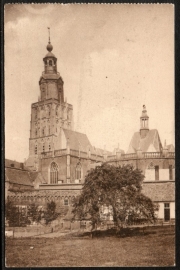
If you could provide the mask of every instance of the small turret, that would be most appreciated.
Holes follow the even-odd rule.
[[[140,118],[140,132],[141,138],[145,138],[147,134],[149,131],[149,123],[148,125],[149,118],[147,114],[146,106],[144,105],[143,104],[143,109],[142,114]]]

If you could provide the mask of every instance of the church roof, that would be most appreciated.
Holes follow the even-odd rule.
[[[66,139],[69,139],[69,143],[70,149],[77,150],[81,149],[79,150],[85,152],[89,151],[88,150],[88,146],[89,147],[91,151],[93,148],[86,134],[85,134],[78,132],[66,129],[63,129]]]
[[[89,151],[90,148],[91,154],[93,154],[102,156],[104,152],[104,150],[96,147],[92,146],[86,134],[70,130],[66,129],[63,129],[66,139],[69,139],[69,143],[70,149],[76,150],[80,150],[80,151],[85,152]],[[106,154],[112,154],[112,152],[105,150]]]
[[[162,147],[162,146],[159,135],[157,129],[151,129],[153,130],[149,130],[146,136],[147,137],[141,138],[140,133],[141,132],[135,132],[131,140],[127,153],[136,153],[137,150],[140,149],[143,151],[141,152],[160,152]]]
[[[156,183],[158,182],[151,183],[153,182],[147,183],[143,183],[142,188],[142,193],[151,199],[152,201],[157,202],[157,201],[162,202],[174,201],[175,199],[175,182],[173,181],[171,182],[162,182]]]

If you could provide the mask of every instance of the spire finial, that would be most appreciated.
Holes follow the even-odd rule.
[[[47,47],[46,47],[49,52],[51,52],[53,50],[53,46],[51,45],[50,36],[50,27],[46,27],[48,28],[49,36],[49,41]]]
[[[48,28],[49,36],[49,45],[50,43],[50,27],[46,27]]]

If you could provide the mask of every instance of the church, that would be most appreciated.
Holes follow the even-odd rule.
[[[67,213],[68,207],[72,205],[75,197],[79,195],[81,191],[87,171],[92,168],[105,162],[115,165],[131,164],[136,168],[140,168],[145,176],[143,184],[143,193],[149,197],[160,206],[158,215],[159,219],[167,221],[175,219],[175,150],[173,145],[162,145],[157,129],[149,129],[149,117],[147,114],[146,106],[144,104],[140,121],[140,130],[133,135],[126,153],[121,149],[117,148],[112,152],[94,147],[90,142],[87,135],[73,130],[73,105],[67,103],[64,97],[64,82],[57,68],[57,57],[52,53],[53,47],[49,39],[47,47],[47,53],[43,59],[44,66],[44,70],[39,80],[40,94],[39,100],[31,105],[30,135],[29,140],[29,155],[24,164],[8,160],[5,161],[5,198],[13,201],[18,206],[27,207],[32,202],[44,208],[48,201],[55,201],[59,212]]]

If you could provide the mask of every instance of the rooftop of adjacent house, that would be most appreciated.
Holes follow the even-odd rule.
[[[157,182],[143,183],[142,188],[142,193],[148,197],[153,201],[156,202],[156,201],[163,202],[174,201],[175,199],[175,182],[173,181],[171,182]]]
[[[141,138],[140,132],[135,132],[131,140],[127,153],[137,153],[135,152],[139,149],[143,151],[141,152],[159,152],[162,150],[162,146],[159,135],[157,129],[152,129],[148,131],[147,135],[143,138]]]
[[[23,165],[23,163],[6,159],[5,162],[5,181],[7,181],[13,184],[23,185],[28,186],[33,186],[33,182],[36,178],[38,174],[38,172],[31,172],[26,168]]]

